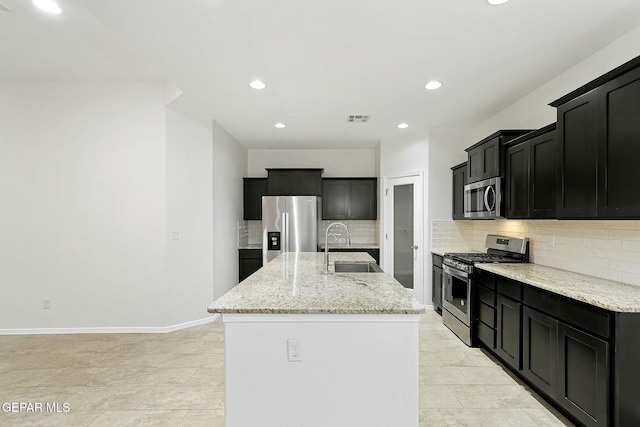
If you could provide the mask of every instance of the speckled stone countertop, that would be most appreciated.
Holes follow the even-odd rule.
[[[329,257],[330,263],[329,274],[323,274],[324,254],[315,252],[283,253],[207,307],[209,313],[336,314],[419,314],[425,312],[425,307],[421,304],[398,282],[392,277],[383,273],[333,273],[334,260],[367,263],[375,261],[367,253],[349,252],[332,252]]]
[[[493,264],[487,263],[475,265],[477,268],[528,284],[548,291],[601,308],[616,312],[640,312],[640,287],[586,275],[534,264]]]
[[[238,249],[262,249],[262,243],[258,243],[260,244],[245,244],[239,245]]]

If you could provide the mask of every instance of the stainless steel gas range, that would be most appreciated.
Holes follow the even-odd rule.
[[[443,306],[442,315],[443,323],[450,329],[468,346],[473,346],[472,337],[474,310],[472,302],[475,294],[474,281],[474,265],[480,263],[521,263],[529,261],[529,239],[494,235],[488,235],[486,239],[487,253],[445,253],[443,260]]]

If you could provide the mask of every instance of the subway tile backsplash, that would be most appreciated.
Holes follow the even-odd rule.
[[[531,239],[530,248],[531,262],[561,269],[640,286],[640,221],[619,221],[521,220],[455,221],[451,220],[438,220],[432,222],[432,248],[457,248],[484,251],[485,238],[487,234],[501,234],[520,237],[527,237]]]
[[[379,222],[371,220],[346,220],[344,221],[338,221],[346,224],[350,231],[352,244],[378,244],[379,226]],[[238,246],[258,244],[262,244],[262,221],[243,220],[238,222]],[[341,243],[345,241],[346,236],[344,230],[340,227],[334,227],[331,231],[329,238],[330,243]],[[325,237],[325,232],[329,224],[337,221],[321,221],[319,241],[320,244],[324,243]]]

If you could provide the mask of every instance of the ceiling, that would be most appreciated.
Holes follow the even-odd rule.
[[[375,147],[381,139],[426,131],[434,127],[478,124],[622,35],[640,26],[640,1],[634,0],[514,0],[502,6],[489,6],[485,0],[306,0],[57,0],[63,9],[62,15],[46,15],[34,8],[29,0],[0,0],[13,11],[0,13],[0,81],[73,81],[168,80],[184,92],[170,106],[202,121],[214,120],[249,148],[348,148]],[[346,123],[349,114],[370,114],[369,123]],[[443,82],[442,88],[431,92],[423,87],[432,78]],[[249,81],[261,78],[268,86],[260,91],[249,88]],[[273,127],[277,121],[288,125],[284,130]],[[396,127],[401,121],[411,125],[405,130]]]

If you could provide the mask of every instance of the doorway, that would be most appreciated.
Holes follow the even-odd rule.
[[[385,224],[384,237],[385,259],[385,272],[392,275],[420,301],[424,301],[423,276],[423,254],[424,248],[423,241],[423,172],[397,177],[385,178]]]

